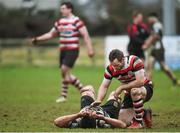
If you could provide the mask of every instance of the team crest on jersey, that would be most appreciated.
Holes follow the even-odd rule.
[[[118,102],[114,101],[113,105],[114,107],[118,107]]]

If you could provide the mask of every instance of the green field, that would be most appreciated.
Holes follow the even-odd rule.
[[[59,95],[60,83],[60,78],[59,71],[57,67],[37,67],[31,66],[27,67],[9,66],[2,66],[0,69],[0,131],[19,131],[23,132],[28,131],[28,132],[35,131],[50,131],[48,132],[55,131],[95,131],[126,131],[126,129],[71,129],[62,129],[54,126],[52,122],[57,116],[73,113],[79,111],[80,103],[80,94],[75,88],[71,87],[69,89],[69,98],[67,102],[58,104],[54,102]],[[137,131],[180,131],[180,87],[173,87],[170,81],[161,71],[156,71],[153,78],[155,86],[154,95],[151,101],[146,104],[147,107],[151,107],[153,111],[153,129],[142,129]],[[100,84],[103,77],[104,67],[77,66],[72,72],[79,77],[84,84],[92,84],[97,89]],[[118,86],[118,81],[113,81],[109,91]],[[180,71],[176,71],[175,73],[180,79]]]

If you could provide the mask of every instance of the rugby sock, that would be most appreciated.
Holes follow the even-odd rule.
[[[144,111],[143,105],[143,101],[144,100],[140,99],[136,101],[133,101],[133,105],[135,113],[135,115],[134,119],[139,122],[141,123],[143,119]]]
[[[81,91],[82,87],[83,89],[83,84],[81,83],[79,79],[75,78],[76,79],[72,79],[74,80],[70,83],[73,85]]]
[[[67,98],[68,86],[68,82],[67,82],[63,80],[62,82],[62,86],[61,95],[62,96],[66,98]]]

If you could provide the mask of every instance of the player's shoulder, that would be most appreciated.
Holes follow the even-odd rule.
[[[131,56],[126,56],[128,62],[133,62],[141,58],[138,58],[140,57],[133,55],[129,55]]]
[[[107,71],[112,74],[114,71],[113,67],[110,63],[106,68]]]
[[[137,71],[138,70],[145,68],[144,67],[143,61],[138,57],[134,55],[131,55],[131,59],[130,64],[132,66],[133,70]]]
[[[138,57],[134,55],[131,55],[126,57],[128,59],[125,60],[127,65],[130,66],[134,66],[139,63],[142,63],[142,60]]]

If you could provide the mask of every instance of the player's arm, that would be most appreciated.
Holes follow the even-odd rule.
[[[114,119],[115,118],[106,117],[103,115],[98,114],[94,111],[90,111],[89,113],[89,117],[96,119],[100,119],[105,121],[107,123],[113,126],[113,127],[120,128],[126,128],[127,127],[126,123],[125,123],[120,120]]]
[[[37,43],[35,42],[43,41],[56,37],[58,34],[57,30],[54,28],[53,27],[50,31],[40,36],[36,37],[35,37],[31,39],[32,43]]]
[[[97,98],[96,101],[91,104],[91,106],[96,106],[100,104],[101,104],[101,103],[106,95],[108,89],[112,79],[113,78],[112,73],[110,67],[111,66],[107,66],[106,70],[105,68],[104,78],[98,90]]]
[[[104,97],[106,96],[107,90],[109,87],[111,81],[108,80],[104,78],[104,79],[99,88],[97,97],[97,101],[103,101]]]
[[[144,50],[148,48],[152,45],[159,39],[159,35],[155,34],[151,34],[147,39],[143,45],[142,46],[143,51]]]
[[[159,30],[159,28],[158,27],[154,27],[154,29],[150,36],[146,39],[145,43],[142,45],[142,49],[144,50],[148,48],[152,45],[155,44],[156,41],[160,39]]]
[[[83,115],[80,111],[79,113],[68,115],[63,116],[59,117],[58,118],[54,120],[54,124],[59,127],[64,128],[62,127],[67,127],[70,122],[74,120],[83,116]]]
[[[146,77],[145,76],[144,64],[143,64],[142,60],[137,57],[135,57],[134,61],[133,66],[132,66],[135,73],[135,80],[132,81],[127,84],[123,84],[118,88],[116,89],[115,93],[115,97],[116,97],[124,90],[129,91],[133,88],[138,88],[144,85],[144,81]]]
[[[104,79],[101,84],[99,88],[97,97],[96,101],[91,104],[92,106],[96,106],[100,104],[101,104],[101,103],[105,97],[108,89],[111,81],[104,78]]]
[[[142,69],[137,71],[136,70],[135,75],[136,79],[135,80],[130,82],[127,84],[123,84],[118,88],[116,89],[115,94],[116,98],[123,90],[129,91],[133,88],[138,88],[143,86],[144,84],[145,77],[145,73],[144,69]]]
[[[94,53],[92,45],[92,42],[87,29],[85,26],[82,26],[79,30],[79,31],[83,38],[87,47],[88,55],[89,57],[93,57]]]

